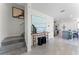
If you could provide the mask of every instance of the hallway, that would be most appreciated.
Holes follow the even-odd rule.
[[[78,46],[79,39],[78,41],[75,41],[75,43],[73,43],[73,45],[72,45],[73,40],[72,41],[69,41],[69,40],[63,40],[63,39],[56,37],[54,40],[52,39],[49,40],[49,42],[48,41],[46,45],[43,45],[43,46],[37,46],[38,47],[32,48],[32,51],[28,53],[25,53],[23,55],[73,55],[76,54],[77,55],[78,54],[78,51],[77,51],[79,47]],[[75,44],[76,43],[76,44]]]

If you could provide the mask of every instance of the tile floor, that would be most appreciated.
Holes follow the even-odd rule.
[[[79,40],[68,40],[62,39],[58,37],[56,37],[56,38],[48,40],[47,44],[45,44],[41,46],[37,46],[33,48],[32,47],[32,51],[27,53],[23,53],[22,55],[78,55],[79,53]]]

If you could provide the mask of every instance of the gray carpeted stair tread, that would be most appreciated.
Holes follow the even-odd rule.
[[[14,37],[9,37],[5,38],[2,42],[4,42],[16,40],[25,39],[23,37],[19,36],[12,36]]]
[[[25,42],[25,40],[23,39],[19,39],[21,40],[16,40],[4,42],[2,42],[2,46],[5,46],[18,43],[21,42]]]
[[[0,48],[0,55],[5,55],[8,54],[6,55],[11,54],[18,54],[22,53],[26,51],[26,46],[25,42],[24,37],[20,36],[12,36],[14,37],[9,37],[5,38],[2,42],[2,46]]]
[[[20,36],[15,36],[17,37],[8,37],[3,40],[1,44],[3,45],[1,46],[5,46],[13,44],[20,42],[25,42],[24,38]]]
[[[20,48],[25,46],[25,43],[24,42],[20,42],[18,43],[6,46],[1,47],[0,49],[0,53],[3,53],[9,51],[13,49]]]
[[[27,51],[26,47],[22,47],[20,48],[14,49],[1,54],[2,55],[21,55],[23,53],[27,52]]]

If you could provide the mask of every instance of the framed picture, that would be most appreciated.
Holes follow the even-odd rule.
[[[24,19],[24,10],[16,7],[12,7],[12,16],[15,18]]]

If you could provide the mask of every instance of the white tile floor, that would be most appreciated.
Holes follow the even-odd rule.
[[[27,53],[23,53],[23,55],[75,55],[79,54],[79,40],[65,40],[58,37],[57,37],[53,39],[51,39],[47,42],[48,43],[41,46],[38,46],[34,48],[32,48],[32,51]]]

